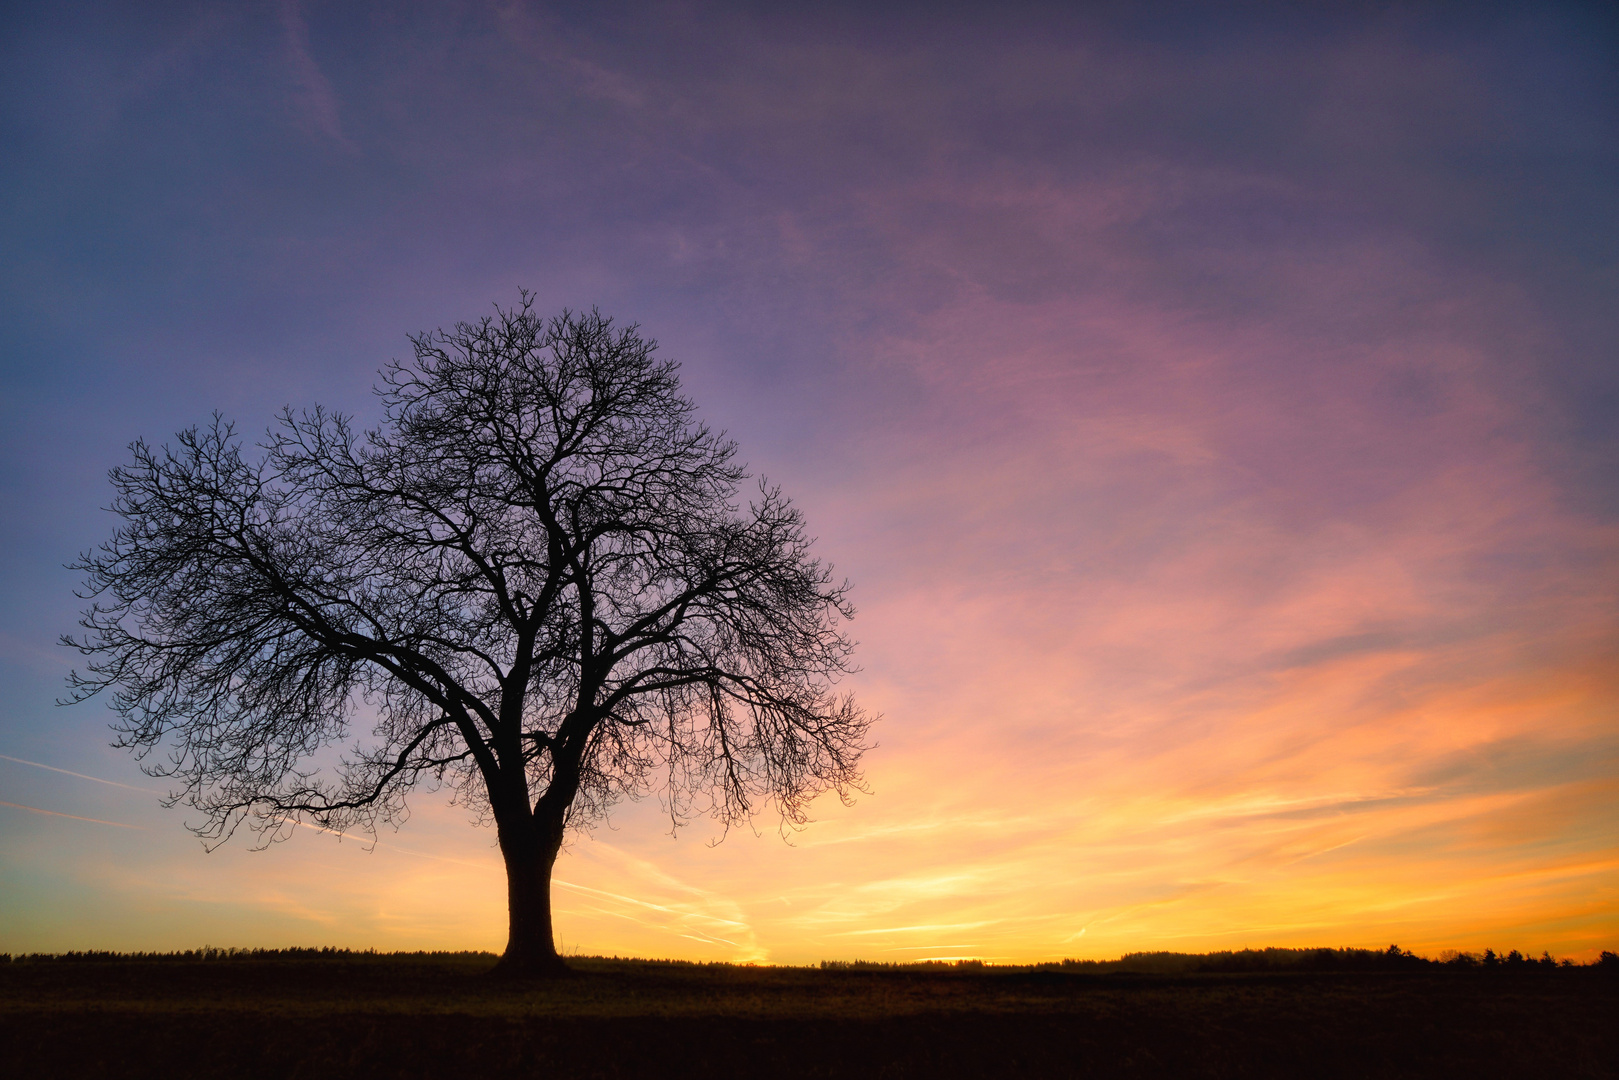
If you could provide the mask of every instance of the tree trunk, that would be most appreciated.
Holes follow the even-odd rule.
[[[498,830],[508,878],[509,935],[506,949],[495,969],[497,975],[517,977],[549,977],[568,973],[569,969],[555,949],[552,921],[551,877],[562,836],[561,822],[553,828],[531,816],[527,821],[511,826],[500,824]]]

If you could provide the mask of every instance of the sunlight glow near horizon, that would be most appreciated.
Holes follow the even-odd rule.
[[[504,883],[491,832],[434,795],[374,848],[307,829],[261,853],[238,841],[205,856],[129,760],[105,747],[104,712],[50,708],[70,659],[51,643],[74,619],[65,561],[108,531],[104,474],[136,435],[159,441],[216,407],[254,431],[284,402],[367,410],[366,386],[408,332],[473,316],[529,285],[547,308],[596,305],[658,337],[707,417],[802,506],[821,553],[855,582],[858,697],[885,717],[865,765],[872,791],[847,809],[826,798],[803,833],[671,829],[655,798],[625,806],[563,854],[555,893],[559,944],[576,953],[766,962],[975,958],[1014,962],[1269,946],[1520,950],[1586,959],[1619,944],[1619,508],[1613,423],[1615,115],[1610,23],[1554,14],[1460,25],[1320,14],[1285,32],[1233,25],[1166,39],[1132,25],[1029,13],[912,36],[901,18],[802,24],[704,11],[657,15],[635,32],[556,9],[475,6],[445,23],[426,9],[371,23],[311,8],[303,39],[243,8],[134,29],[29,23],[5,121],[25,153],[5,169],[9,241],[6,384],[17,415],[3,451],[7,551],[0,664],[17,689],[0,721],[0,951],[313,945],[498,950],[504,941]]]

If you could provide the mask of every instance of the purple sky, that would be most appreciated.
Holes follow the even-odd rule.
[[[0,499],[0,803],[0,950],[335,943],[405,948],[499,946],[502,897],[489,837],[435,800],[375,855],[310,833],[265,853],[202,853],[152,797],[24,764],[153,787],[107,740],[104,710],[52,708],[71,657],[51,643],[76,617],[66,561],[110,532],[105,474],[138,435],[158,441],[218,409],[255,431],[282,405],[316,402],[370,416],[373,375],[417,331],[472,318],[533,288],[545,309],[595,305],[659,338],[708,418],[803,505],[825,555],[856,582],[862,698],[887,716],[868,766],[873,793],[784,846],[768,824],[710,850],[704,824],[671,841],[649,800],[567,855],[563,937],[585,951],[797,961],[836,956],[1021,958],[1274,944],[1524,948],[1578,956],[1615,944],[1619,917],[1619,20],[1596,5],[1259,7],[1165,5],[851,8],[360,4],[43,6],[9,15],[0,68]]]

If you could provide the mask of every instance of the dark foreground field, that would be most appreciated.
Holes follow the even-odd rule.
[[[1323,971],[1175,974],[1097,973],[1059,969],[785,969],[578,961],[579,976],[553,984],[509,985],[485,977],[493,957],[341,955],[249,958],[30,960],[0,964],[0,1070],[12,1077],[425,1077],[996,1077],[1003,1076],[1252,1077],[1619,1077],[1619,981],[1599,969]]]

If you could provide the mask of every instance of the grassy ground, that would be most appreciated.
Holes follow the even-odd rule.
[[[1051,969],[789,969],[577,960],[578,976],[555,983],[505,985],[485,977],[493,957],[335,955],[197,960],[117,958],[0,963],[0,1058],[9,1077],[213,1077],[875,1077],[1114,1076],[1169,1077],[1619,1077],[1619,980],[1597,969],[1304,971],[1143,975]]]

